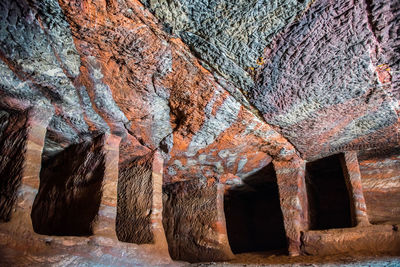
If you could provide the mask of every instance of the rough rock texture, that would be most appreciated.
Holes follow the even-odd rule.
[[[22,180],[24,159],[26,149],[26,145],[28,132],[28,113],[9,113],[5,111],[0,111],[0,163],[1,161],[0,170],[0,221],[9,221],[11,218],[12,209],[14,208],[17,197],[17,192]]]
[[[120,241],[140,244],[165,242],[159,245],[166,247],[164,232],[162,221],[162,159],[159,152],[152,152],[148,154],[120,164],[120,171],[118,183],[118,205],[116,221],[116,228],[117,236]]]
[[[119,169],[118,167],[119,159],[119,148],[121,140],[120,136],[105,134],[103,143],[104,161],[104,176],[102,180],[100,204],[97,216],[95,220],[91,225],[93,234],[96,235],[106,236],[112,239],[116,240],[116,231],[115,222],[117,211],[117,200],[118,196],[117,193]]]
[[[375,253],[384,252],[390,252],[396,255],[400,254],[400,243],[398,225],[378,225],[376,226],[362,227],[354,228],[336,229],[321,231],[310,231],[303,233],[302,240],[302,247],[305,253],[312,255],[322,255],[337,254],[349,251],[353,253],[362,252],[369,252],[374,251]]]
[[[219,74],[233,82],[238,88],[248,89],[254,86],[252,75],[255,69],[264,63],[263,52],[265,48],[282,29],[304,10],[311,1],[282,0],[274,1],[246,1],[242,0],[212,1],[193,1],[187,0],[181,1],[141,0],[163,23],[164,29],[180,37],[200,59],[204,60],[203,66],[210,70],[214,70]],[[236,96],[243,98],[240,93],[236,91]]]
[[[17,228],[10,224],[1,224],[0,243],[0,265],[21,266],[50,266],[48,265],[73,266],[146,266],[150,267],[155,266],[184,266],[183,262],[172,262],[168,255],[161,253],[152,246],[143,245],[121,242],[117,240],[111,241],[99,236],[82,237],[70,236],[52,236],[38,235],[29,231],[21,235],[21,228]]]
[[[185,181],[165,186],[163,200],[164,204],[163,221],[169,248],[170,255],[174,259],[179,259],[191,262],[206,261],[219,261],[232,259],[233,255],[229,246],[228,237],[226,231],[225,220],[223,206],[223,185],[215,183],[210,186],[198,184],[191,181]]]
[[[100,0],[5,0],[0,2],[0,144],[0,191],[0,208],[2,220],[7,220],[16,199],[19,204],[34,197],[38,184],[38,171],[41,167],[40,189],[32,213],[34,228],[41,233],[53,234],[94,235],[90,237],[55,238],[59,242],[87,244],[118,257],[130,249],[152,250],[162,253],[163,262],[169,262],[161,219],[163,219],[170,252],[175,259],[202,260],[220,260],[232,257],[224,221],[223,186],[233,188],[258,174],[271,178],[263,171],[272,162],[275,169],[289,253],[295,255],[301,253],[301,233],[308,230],[311,216],[305,182],[305,161],[318,160],[328,155],[351,150],[374,148],[378,159],[371,166],[360,151],[360,169],[369,219],[374,223],[398,221],[397,159],[392,156],[377,156],[399,146],[399,6],[396,0],[359,1],[343,0],[216,1]],[[31,232],[30,219],[20,213],[28,210],[31,202],[27,201],[24,209],[14,213],[18,223],[1,223],[0,231],[5,237],[4,246],[18,247],[20,240],[43,245],[43,237]],[[355,179],[350,173],[357,168],[354,160],[349,166],[350,198],[356,200],[361,196],[358,172]],[[140,247],[116,240],[118,231],[124,241],[144,243]],[[398,239],[398,235],[384,235],[390,245]],[[358,201],[354,211],[365,213]],[[27,118],[19,114],[30,114],[33,109],[36,116]],[[161,151],[151,161],[151,151]],[[162,207],[162,184],[164,188],[164,213]],[[117,207],[125,215],[117,219]],[[123,225],[122,230],[115,227],[116,220]],[[377,168],[384,173],[374,177]],[[118,200],[118,186],[123,192]],[[358,227],[347,231],[359,232]],[[127,252],[130,259],[136,254]],[[350,245],[352,240],[342,239]]]
[[[288,244],[288,250],[289,254],[295,256],[300,254],[301,244],[300,239],[301,235],[301,231],[309,229],[308,201],[307,197],[305,179],[305,162],[298,158],[296,158],[291,161],[273,161],[274,167],[276,174],[278,185],[280,198],[280,202],[283,215],[284,223]]]
[[[398,103],[391,75],[399,72],[398,57],[398,36],[395,32],[398,27],[398,21],[389,19],[399,13],[397,1],[377,1],[376,6],[371,12],[371,1],[355,1],[345,0],[337,1],[322,0],[314,2],[301,18],[288,26],[265,51],[265,63],[257,75],[257,85],[249,90],[251,101],[261,112],[265,120],[280,127],[283,133],[307,159],[317,158],[337,151],[355,148],[378,147],[398,145]],[[392,47],[389,49],[380,49],[378,39],[392,39],[383,47]],[[385,55],[391,59],[386,62]],[[380,22],[384,16],[386,22]],[[377,21],[371,26],[371,20]],[[388,24],[386,28],[382,25],[376,24]],[[380,33],[383,37],[377,38]]]
[[[356,150],[343,153],[341,159],[341,163],[347,187],[350,197],[350,204],[352,215],[353,225],[358,226],[365,226],[369,225],[367,210],[363,191],[362,187],[361,176]]]
[[[190,172],[196,179],[219,178],[228,173],[238,173],[240,178],[266,165],[270,155],[287,158],[295,153],[294,148],[278,133],[241,104],[229,92],[239,89],[220,77],[217,81],[210,72],[206,71],[190,53],[189,49],[178,39],[168,36],[156,22],[154,17],[136,1],[105,2],[99,1],[82,5],[60,1],[60,5],[53,0],[41,2],[4,2],[5,18],[16,24],[2,23],[2,72],[6,75],[2,82],[2,90],[6,103],[23,108],[35,104],[55,109],[55,115],[49,125],[44,154],[45,158],[69,145],[82,142],[101,132],[109,132],[121,136],[132,135],[137,147],[162,148],[167,154],[167,164],[172,168],[165,168],[165,181],[182,179],[183,172]],[[17,35],[20,39],[13,39],[10,35]],[[58,44],[57,39],[65,40]]]
[[[98,212],[100,204],[102,191],[101,188],[104,176],[105,164],[105,157],[103,148],[104,142],[104,136],[99,136],[91,142],[73,145],[55,156],[43,162],[43,168],[40,174],[40,184],[39,191],[32,208],[32,220],[34,231],[41,234],[54,235],[90,235],[92,232],[92,224]]]
[[[367,206],[368,217],[371,223],[386,223],[390,224],[400,222],[400,172],[400,156],[399,158],[400,150],[396,148],[397,149],[385,150],[384,151],[370,150],[359,153],[359,162],[362,181],[362,185]]]

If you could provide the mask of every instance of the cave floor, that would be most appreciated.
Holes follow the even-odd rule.
[[[269,252],[258,252],[237,254],[235,259],[229,262],[215,263],[217,262],[191,264],[180,262],[173,262],[166,264],[156,264],[153,262],[147,262],[142,255],[138,256],[138,261],[132,260],[132,254],[125,259],[117,257],[88,245],[85,247],[80,246],[63,248],[59,247],[38,248],[22,246],[12,248],[4,246],[0,246],[0,266],[195,266],[199,267],[206,266],[394,266],[400,266],[400,256],[386,255],[352,255],[348,254],[324,256],[304,256],[290,257],[279,253]]]
[[[110,238],[98,236],[82,237],[66,236],[62,237],[41,235],[32,233],[32,230],[22,230],[31,228],[17,223],[13,224],[0,224],[0,267],[7,266],[111,266],[235,266],[394,266],[400,266],[400,255],[386,255],[370,253],[366,254],[346,254],[326,256],[305,256],[289,257],[280,251],[258,252],[236,254],[235,259],[228,262],[197,263],[193,264],[185,262],[171,261],[168,255],[151,245],[138,245],[116,241]]]
[[[190,266],[269,266],[389,266],[396,267],[400,266],[400,256],[388,255],[372,255],[360,254],[354,255],[346,254],[323,256],[304,256],[290,257],[279,253],[269,252],[254,252],[250,253],[235,254],[236,258],[230,262],[218,263],[205,263],[193,264]]]

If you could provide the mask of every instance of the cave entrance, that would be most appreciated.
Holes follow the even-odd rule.
[[[315,230],[322,230],[336,228],[345,228],[352,227],[351,213],[349,193],[347,187],[340,160],[341,154],[331,156],[312,162],[307,163],[306,168],[306,182],[308,194],[308,199],[310,211],[310,229]]]
[[[233,253],[237,254],[241,253],[262,251],[283,250],[287,250],[287,244],[282,212],[280,207],[279,192],[274,169],[271,163],[258,172],[243,180],[245,183],[239,186],[232,187],[225,192],[224,203],[225,216],[229,242]]]

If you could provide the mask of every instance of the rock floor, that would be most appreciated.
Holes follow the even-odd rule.
[[[65,247],[53,247],[49,244],[47,248],[39,247],[41,248],[33,247],[24,251],[20,247],[12,248],[4,246],[0,246],[0,266],[190,266],[194,267],[213,266],[390,266],[394,267],[400,266],[400,256],[388,255],[352,255],[310,256],[305,256],[291,257],[277,253],[272,252],[261,252],[237,254],[235,259],[229,262],[215,263],[216,262],[191,264],[180,262],[174,262],[166,264],[157,264],[143,257],[143,255],[138,255],[137,261],[132,259],[132,254],[125,258],[117,257],[111,253],[105,253],[100,249],[89,245],[85,246]]]

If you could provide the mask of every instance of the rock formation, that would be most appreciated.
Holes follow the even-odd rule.
[[[304,254],[321,255],[354,251],[400,254],[400,177],[399,108],[400,64],[400,5],[397,0],[339,0],[216,1],[104,0],[3,0],[0,4],[0,237],[0,252],[6,248],[22,251],[28,248],[62,250],[90,261],[100,260],[109,265],[150,264],[172,264],[171,259],[193,262],[231,260],[235,253],[254,250],[281,249],[293,256]],[[249,235],[260,235],[255,244],[249,244]],[[277,231],[273,233],[261,229],[263,223]]]

